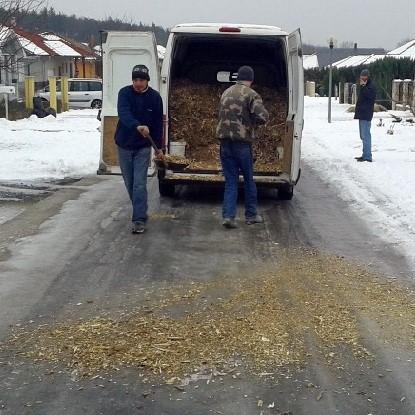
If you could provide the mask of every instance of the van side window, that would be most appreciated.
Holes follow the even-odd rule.
[[[90,81],[89,84],[89,90],[92,91],[102,91],[102,83],[97,81]]]

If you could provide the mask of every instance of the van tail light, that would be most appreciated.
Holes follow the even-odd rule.
[[[226,33],[240,33],[241,31],[241,29],[237,27],[221,27],[220,29],[219,27],[219,32]]]

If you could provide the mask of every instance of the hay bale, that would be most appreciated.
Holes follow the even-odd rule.
[[[186,151],[186,157],[200,163],[219,164],[219,143],[215,136],[218,119],[218,112],[220,97],[228,85],[211,85],[194,83],[188,80],[178,80],[173,83],[170,96],[170,138],[174,141],[183,141],[187,142]],[[280,144],[284,134],[287,111],[286,92],[260,86],[255,86],[256,91],[262,96],[265,106],[270,113],[270,120],[268,124],[258,128],[258,138],[253,147],[257,162],[263,165],[276,164],[278,161],[277,148]]]

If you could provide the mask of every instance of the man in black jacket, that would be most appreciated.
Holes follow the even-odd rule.
[[[132,84],[120,89],[118,96],[118,114],[119,120],[115,135],[115,141],[118,147],[119,162],[124,181],[133,207],[132,222],[132,233],[144,233],[147,220],[147,177],[151,154],[151,144],[147,137],[151,135],[159,149],[162,145],[163,121],[163,105],[161,97],[158,92],[147,85],[150,79],[148,68],[144,65],[135,65],[132,72]]]
[[[361,71],[360,82],[361,90],[356,105],[355,114],[354,118],[359,120],[359,129],[360,135],[363,145],[363,149],[362,156],[356,157],[357,162],[372,162],[371,143],[371,122],[373,117],[375,100],[376,98],[376,90],[374,85],[369,77],[369,71],[365,69]]]

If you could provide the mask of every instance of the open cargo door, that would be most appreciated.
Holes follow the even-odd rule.
[[[121,88],[132,83],[131,75],[133,67],[138,64],[144,64],[149,68],[150,74],[150,86],[159,92],[160,80],[159,66],[156,41],[153,33],[149,32],[115,32],[107,32],[106,42],[103,45],[103,99],[101,115],[101,153],[100,164],[98,174],[109,174],[120,173],[117,150],[114,140],[114,134],[118,120],[117,111],[117,105],[118,93]]]
[[[287,126],[292,135],[292,147],[291,162],[290,179],[293,184],[299,179],[300,169],[301,141],[303,127],[304,105],[304,84],[303,61],[302,46],[300,28],[288,35],[288,60],[290,85],[289,94],[289,110]]]

